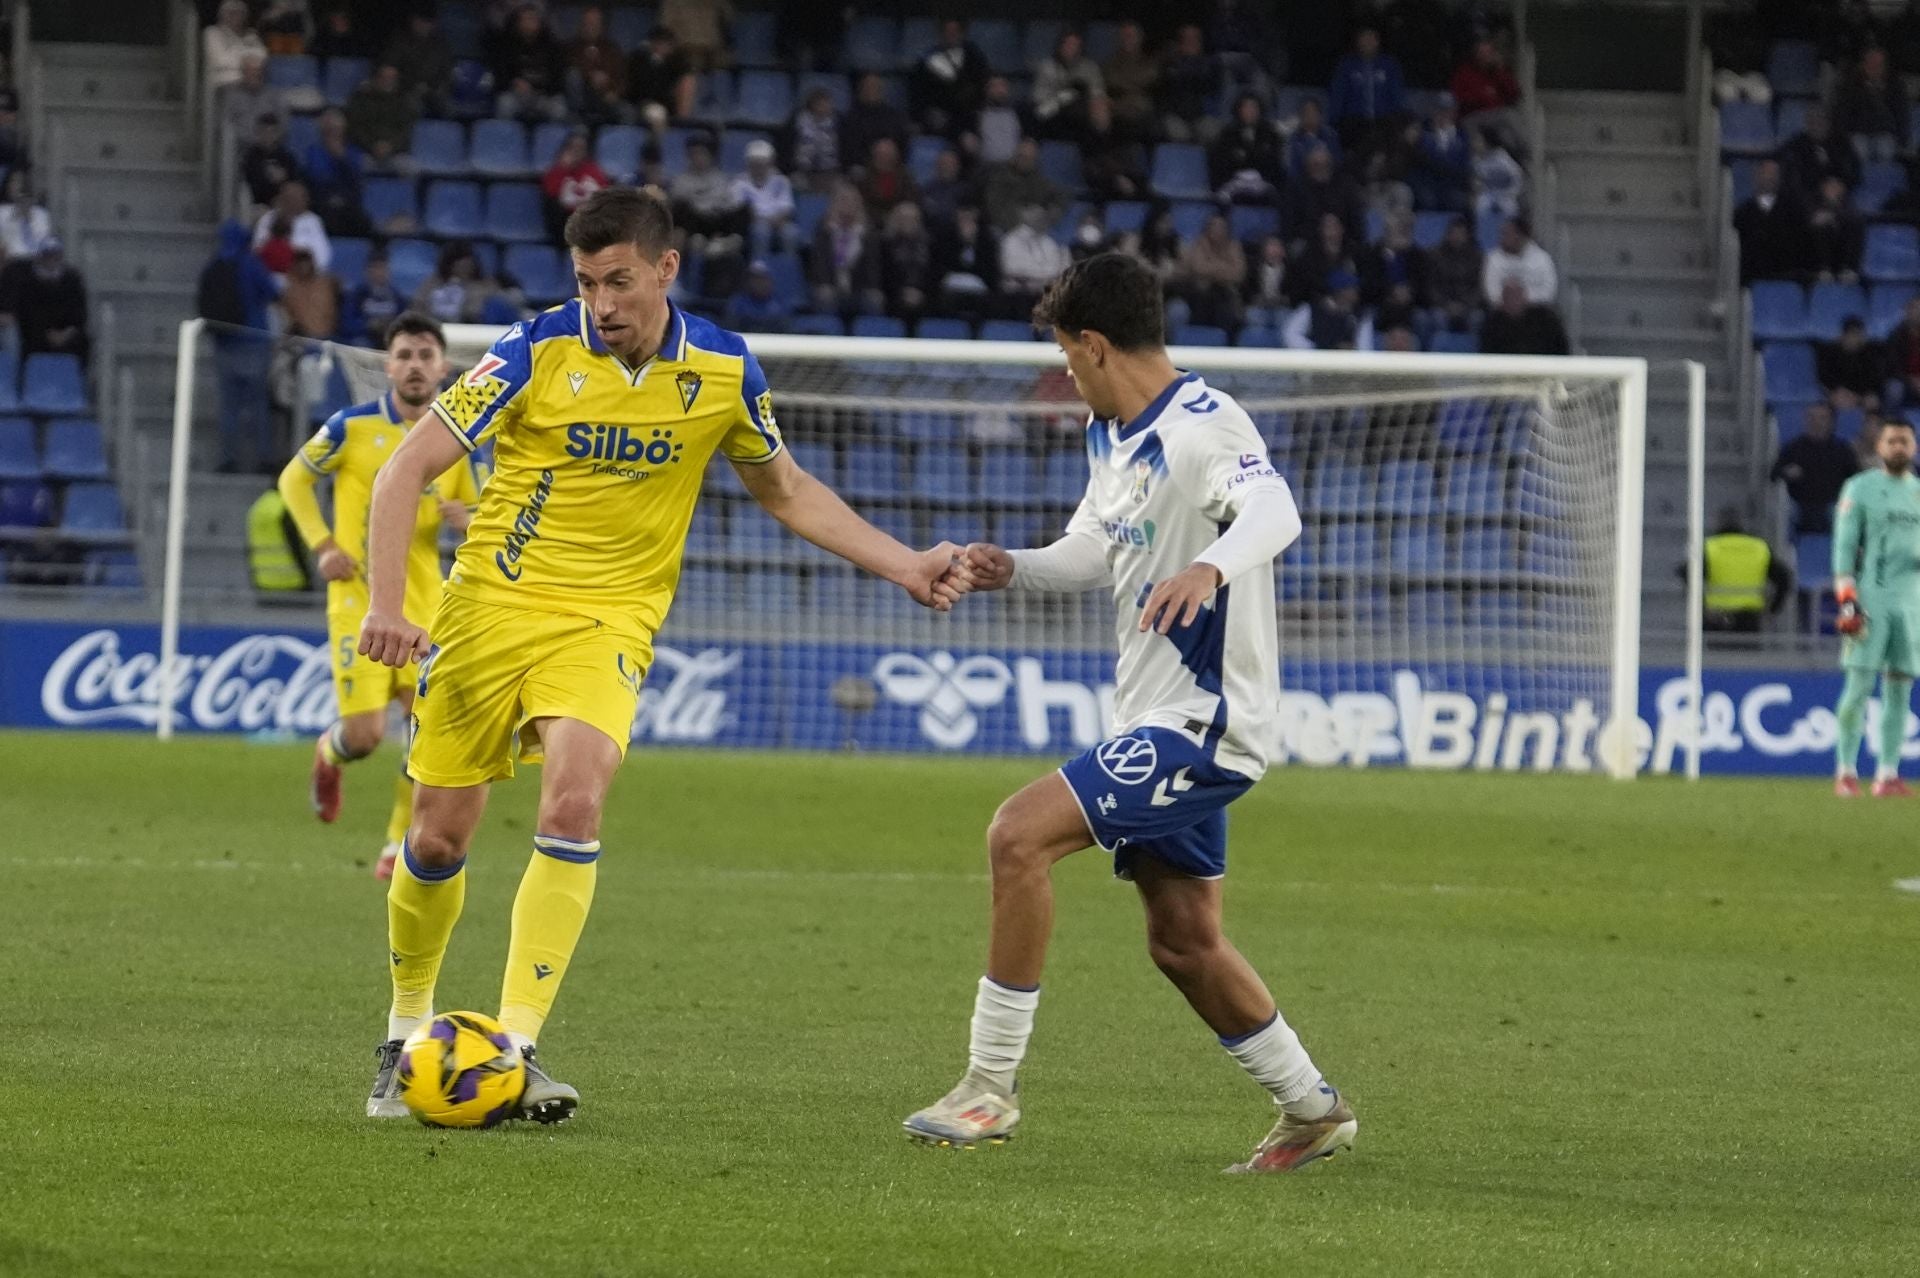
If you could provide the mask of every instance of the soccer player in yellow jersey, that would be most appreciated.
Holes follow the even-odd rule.
[[[341,807],[341,766],[369,756],[383,740],[388,702],[399,701],[410,713],[416,673],[410,667],[394,670],[358,656],[357,644],[369,597],[364,572],[368,516],[375,475],[431,404],[448,371],[441,325],[429,316],[409,311],[393,319],[386,332],[386,374],[391,388],[380,399],[336,412],[288,464],[277,480],[279,489],[328,586],[328,633],[338,717],[316,744],[311,783],[312,803],[320,821],[334,822]],[[478,497],[471,468],[462,460],[425,486],[416,502],[405,570],[404,612],[410,619],[429,621],[439,603],[442,581],[438,542],[442,527],[463,531]],[[385,845],[375,865],[376,878],[389,878],[410,820],[413,789],[403,770],[396,783]],[[315,489],[325,477],[332,480],[332,523],[323,512]]]
[[[579,1097],[536,1063],[534,1045],[564,977],[594,896],[602,804],[625,751],[655,635],[672,600],[703,471],[718,451],[757,501],[792,532],[904,588],[919,603],[944,611],[966,587],[951,543],[918,553],[871,526],[792,460],[781,442],[765,377],[741,337],[675,308],[666,296],[680,266],[668,207],[656,194],[621,187],[598,192],[571,214],[565,231],[580,296],[513,328],[432,407],[441,428],[412,433],[378,477],[371,520],[371,606],[362,627],[359,653],[391,667],[422,658],[408,768],[417,785],[413,820],[388,892],[392,1003],[368,1115],[404,1116],[393,1076],[402,1040],[430,1014],[437,972],[466,893],[463,866],[492,782],[512,776],[516,760],[544,762],[532,855],[515,900],[499,1017],[529,1066],[522,1116],[546,1123],[568,1119]],[[429,630],[402,611],[413,494],[489,437],[496,465]]]

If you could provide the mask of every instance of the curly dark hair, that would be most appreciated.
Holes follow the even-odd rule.
[[[1055,328],[1077,337],[1088,331],[1098,332],[1119,351],[1135,352],[1165,345],[1164,307],[1160,281],[1144,262],[1127,253],[1108,252],[1091,256],[1069,267],[1051,282],[1032,310],[1032,322],[1041,329]]]

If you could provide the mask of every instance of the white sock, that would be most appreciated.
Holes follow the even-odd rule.
[[[1272,1094],[1283,1110],[1299,1118],[1318,1118],[1331,1111],[1337,1098],[1334,1089],[1323,1080],[1297,1036],[1277,1010],[1271,1022],[1240,1038],[1220,1038],[1221,1044],[1252,1077]]]
[[[521,1033],[509,1031],[508,1035],[511,1045],[517,1051],[521,1052],[535,1047],[535,1040]]]
[[[1039,998],[1039,988],[1021,989],[1004,986],[983,975],[979,982],[970,1040],[970,1072],[982,1076],[1004,1091],[1011,1091],[1017,1070],[1025,1055]]]
[[[1876,781],[1885,781],[1899,779],[1899,770],[1897,764],[1882,764],[1877,767],[1876,774]]]
[[[404,1040],[429,1019],[431,1014],[426,1017],[410,1017],[389,1013],[387,1036],[389,1040]]]

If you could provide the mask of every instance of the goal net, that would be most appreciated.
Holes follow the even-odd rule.
[[[1633,772],[1646,745],[1637,719],[1641,462],[1646,367],[1642,361],[1194,349],[1174,354],[1249,412],[1295,492],[1306,530],[1276,564],[1283,694],[1275,761],[1327,765]],[[787,533],[750,501],[729,467],[716,459],[693,518],[682,577],[643,700],[635,741],[776,747],[1068,754],[1104,736],[1112,697],[1114,610],[1109,595],[977,594],[942,616]],[[792,454],[875,524],[911,545],[988,540],[1012,548],[1043,545],[1059,535],[1086,487],[1085,413],[1051,344],[751,336]],[[311,351],[303,385],[363,401],[384,390],[379,353],[329,346]],[[476,361],[496,331],[458,325],[449,332],[456,371]]]

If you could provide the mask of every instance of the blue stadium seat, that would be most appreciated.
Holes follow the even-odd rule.
[[[1831,566],[1832,540],[1831,534],[1801,534],[1795,542],[1796,562],[1796,580],[1800,589],[1808,591],[1824,591],[1830,586],[1833,576]]]
[[[806,72],[799,76],[794,87],[792,102],[795,108],[803,104],[814,90],[823,89],[831,96],[835,109],[843,114],[849,110],[853,101],[852,83],[847,75],[835,72]],[[843,157],[849,163],[854,161]]]
[[[1051,237],[1064,246],[1071,246],[1074,233],[1083,219],[1090,213],[1098,218],[1100,211],[1096,205],[1086,201],[1073,201],[1063,209],[1050,231]]]
[[[100,534],[125,532],[126,523],[117,488],[112,483],[75,483],[67,488],[60,527],[63,532]]]
[[[1089,465],[1086,452],[1080,450],[1066,451],[1048,452],[1043,468],[1042,494],[1047,501],[1057,504],[1075,504],[1085,495],[1090,479]]]
[[[802,314],[794,316],[789,325],[789,331],[795,334],[822,336],[846,336],[846,327],[838,316],[826,314]]]
[[[286,91],[320,91],[322,86],[319,64],[316,58],[304,55],[283,55],[270,57],[267,62],[265,79],[268,85]]]
[[[1224,347],[1228,345],[1227,334],[1223,328],[1208,325],[1184,324],[1176,327],[1171,334],[1171,344],[1177,346]]]
[[[1454,354],[1478,354],[1480,349],[1477,335],[1472,332],[1458,332],[1450,330],[1441,330],[1434,333],[1427,348],[1433,353]]]
[[[1312,543],[1311,558],[1320,568],[1340,570],[1371,569],[1379,564],[1377,531],[1371,524],[1340,523],[1322,527]]]
[[[728,128],[721,134],[717,157],[717,166],[725,172],[735,174],[743,172],[746,167],[746,149],[755,140],[773,141],[772,135],[765,130]]]
[[[1752,158],[1737,158],[1729,161],[1726,166],[1731,175],[1731,192],[1733,207],[1737,208],[1752,195],[1754,188],[1754,179],[1759,161]]]
[[[1196,144],[1168,142],[1155,146],[1149,182],[1151,186],[1161,197],[1171,200],[1202,200],[1210,198],[1213,193],[1209,182],[1204,149]]]
[[[463,58],[455,62],[448,98],[448,114],[461,119],[474,119],[490,115],[495,107],[491,74],[484,63],[474,58]]]
[[[485,216],[485,233],[497,240],[515,242],[543,242],[547,237],[541,188],[531,182],[501,182],[490,185],[486,194]]]
[[[1464,516],[1501,514],[1505,508],[1505,471],[1500,466],[1477,460],[1457,460],[1449,465],[1441,491],[1440,508],[1444,514]]]
[[[1787,97],[1777,99],[1774,106],[1775,120],[1775,134],[1782,144],[1804,131],[1806,114],[1811,102],[1804,98]]]
[[[886,498],[898,496],[902,490],[899,452],[891,446],[871,444],[854,444],[847,448],[841,471],[840,492],[853,497]]]
[[[80,414],[87,410],[88,402],[80,359],[71,354],[39,353],[28,356],[25,361],[20,393],[20,404],[28,412],[52,415]]]
[[[1569,577],[1571,567],[1579,562],[1580,554],[1579,546],[1569,535],[1559,531],[1537,531],[1529,537],[1519,566],[1522,572],[1551,577],[1563,581]]]
[[[1858,437],[1864,425],[1865,414],[1861,408],[1838,409],[1834,413],[1834,433],[1836,437],[1850,443]]]
[[[952,145],[951,141],[936,135],[923,134],[915,136],[910,142],[906,165],[916,181],[923,186],[934,179],[937,161],[940,154]]]
[[[745,124],[768,128],[782,127],[793,112],[795,101],[791,79],[785,72],[765,70],[746,70],[738,76],[733,113],[735,119]]]
[[[1798,340],[1810,336],[1806,292],[1800,284],[1788,281],[1757,281],[1752,285],[1753,335],[1759,341]]]
[[[323,79],[323,92],[328,105],[344,106],[355,89],[369,77],[370,65],[367,59],[354,57],[333,57],[326,62]]]
[[[1916,287],[1911,284],[1876,284],[1870,289],[1867,319],[1869,336],[1876,340],[1883,340],[1898,323],[1908,302],[1916,295]]]
[[[1464,529],[1461,534],[1456,561],[1462,571],[1475,574],[1499,574],[1512,572],[1518,567],[1518,558],[1512,538],[1504,528],[1482,526]]]
[[[1080,150],[1074,143],[1060,140],[1046,140],[1039,144],[1039,171],[1068,192],[1080,191],[1084,185]]]
[[[1083,34],[1086,54],[1091,60],[1104,66],[1117,48],[1119,23],[1113,20],[1097,20],[1086,24]]]
[[[1117,201],[1109,201],[1105,207],[1105,227],[1109,234],[1137,233],[1143,229],[1147,221],[1148,204],[1143,201]]]
[[[1820,60],[1817,46],[1809,40],[1775,40],[1770,50],[1766,64],[1766,77],[1775,95],[1798,96],[1816,96],[1820,94]]]
[[[46,428],[45,471],[51,477],[72,480],[107,479],[110,472],[100,427],[93,420],[84,418],[68,418],[51,421]]]
[[[684,172],[687,167],[687,146],[694,134],[693,130],[683,127],[671,127],[662,131],[657,142],[660,162],[666,174],[670,178]]]
[[[654,15],[652,9],[619,5],[608,7],[608,34],[625,50],[632,51],[645,42],[652,28]],[[735,22],[739,24],[747,15],[736,15]]]
[[[437,261],[438,250],[430,241],[414,238],[402,238],[391,241],[388,246],[390,276],[394,289],[404,297],[410,297],[433,274]]]
[[[1497,209],[1486,209],[1478,215],[1476,226],[1476,240],[1483,252],[1490,252],[1497,248],[1500,230],[1506,219],[1504,214]]]
[[[1011,74],[1025,70],[1021,36],[1017,26],[1012,20],[998,19],[982,19],[969,22],[968,36],[980,49],[992,70]]]
[[[8,481],[33,480],[42,477],[43,470],[33,422],[21,417],[0,418],[0,480]]]
[[[1771,110],[1768,106],[1750,101],[1739,100],[1722,104],[1719,110],[1722,151],[1730,154],[1761,155],[1771,153],[1776,146],[1774,123]]]
[[[363,206],[375,227],[384,227],[398,217],[417,222],[419,214],[414,181],[409,178],[387,177],[368,177],[363,189]]]
[[[570,298],[576,290],[568,258],[557,249],[545,244],[517,243],[506,247],[502,261],[502,268],[518,280],[529,301],[544,304],[551,304]]]
[[[940,317],[928,317],[919,321],[915,336],[925,339],[960,340],[970,340],[973,336],[971,325],[964,319]]]
[[[1284,349],[1286,345],[1285,335],[1278,330],[1258,325],[1249,325],[1244,327],[1235,335],[1234,344],[1241,347],[1267,349]]]
[[[1422,211],[1415,214],[1413,232],[1414,243],[1423,249],[1431,250],[1439,245],[1456,215],[1448,212]]]
[[[787,562],[798,558],[800,542],[786,533],[780,525],[757,512],[736,511],[729,523],[725,554],[732,560],[763,564]]]
[[[1423,516],[1431,513],[1434,504],[1437,480],[1434,465],[1424,461],[1398,461],[1386,464],[1380,470],[1377,481],[1379,509],[1395,515]]]
[[[1235,239],[1244,243],[1257,243],[1272,235],[1279,234],[1278,209],[1267,205],[1233,205],[1229,211],[1230,230]]]
[[[52,523],[53,497],[51,489],[45,484],[36,480],[0,482],[0,528],[19,529],[32,529],[46,527]]]
[[[629,180],[642,171],[646,134],[639,126],[625,125],[612,125],[601,129],[595,142],[594,153],[597,163],[616,181]]]
[[[1816,284],[1811,292],[1808,308],[1808,336],[1816,340],[1837,340],[1843,322],[1849,316],[1867,317],[1868,305],[1865,290],[1858,285],[1829,281]]]
[[[940,19],[926,15],[902,18],[898,46],[902,65],[909,66],[916,64],[939,43]]]
[[[735,62],[742,67],[765,68],[779,65],[780,59],[776,47],[777,36],[776,15],[769,11],[746,11],[735,13],[730,28],[730,51]]]
[[[826,210],[828,198],[824,193],[816,192],[796,193],[794,218],[795,232],[803,243],[810,242]]]
[[[696,77],[696,87],[691,114],[692,118],[714,127],[722,125],[731,117],[734,104],[734,74],[726,70],[712,70]]]
[[[722,516],[722,502],[698,502],[695,507],[687,538],[689,552],[697,555],[722,553],[725,541],[725,528]]]
[[[456,121],[423,118],[415,123],[412,134],[410,153],[417,169],[424,174],[449,174],[466,172],[468,166],[466,131],[463,125]]]
[[[514,120],[486,119],[474,122],[471,135],[469,164],[473,170],[484,175],[498,177],[521,177],[532,171],[527,132],[523,125]]]
[[[969,458],[964,446],[929,444],[918,448],[912,467],[912,491],[915,496],[933,500],[966,500],[975,496],[977,491],[972,480]]]
[[[1173,204],[1170,211],[1175,234],[1184,242],[1196,238],[1204,228],[1206,221],[1220,210],[1209,200],[1188,200]]]
[[[1803,342],[1775,342],[1763,347],[1764,383],[1766,399],[1808,402],[1822,397],[1816,373],[1813,347]]]
[[[953,413],[937,412],[909,409],[901,412],[897,418],[896,432],[900,438],[918,443],[950,443],[963,437],[966,431],[960,417]]]
[[[848,27],[841,46],[841,56],[845,67],[854,72],[886,72],[895,70],[901,61],[899,24],[892,18],[866,16],[856,18]]]
[[[1356,514],[1370,511],[1375,500],[1370,474],[1360,467],[1337,462],[1323,463],[1312,472],[1308,485],[1309,497],[1307,509],[1324,514]]]
[[[1022,66],[1029,70],[1037,68],[1040,63],[1051,57],[1060,37],[1066,29],[1066,22],[1055,18],[1033,18],[1027,20],[1023,27],[1021,58]]]
[[[83,556],[83,582],[89,586],[99,588],[138,590],[145,586],[137,554],[132,549],[92,549]]]
[[[1856,209],[1866,215],[1878,214],[1891,197],[1907,189],[1905,169],[1899,163],[1880,161],[1867,163],[1863,168],[1860,184],[1853,191],[1853,202]]]
[[[853,319],[850,331],[853,337],[905,338],[908,334],[905,322],[895,317],[885,316],[861,315]]]
[[[1920,280],[1920,230],[1910,225],[1876,224],[1868,227],[1863,258],[1863,273],[1870,279],[1877,281],[1897,281]]]
[[[535,126],[529,150],[529,166],[532,171],[542,174],[550,166],[567,137],[577,127],[566,122],[546,121]]]
[[[304,156],[311,147],[319,142],[317,115],[310,113],[292,113],[287,117],[284,141],[290,152],[297,157]]]
[[[1404,526],[1395,530],[1391,543],[1390,564],[1393,572],[1429,576],[1454,570],[1456,566],[1449,556],[1444,532],[1430,527]]]
[[[482,199],[479,185],[475,182],[440,180],[428,184],[423,219],[424,228],[431,234],[451,238],[471,238],[480,235],[484,228]]]
[[[340,280],[343,288],[351,288],[363,282],[366,264],[371,254],[372,246],[370,240],[354,237],[337,237],[332,240],[332,259],[329,271]]]
[[[808,299],[808,290],[802,265],[798,257],[790,253],[775,253],[767,256],[765,260],[773,280],[775,295],[795,309],[804,308]]]
[[[979,490],[982,497],[993,504],[1017,506],[1039,502],[1044,495],[1041,473],[1027,452],[1017,447],[993,447],[982,454]]]
[[[981,340],[994,341],[1033,341],[1035,336],[1032,324],[1026,321],[1017,320],[996,319],[984,321],[981,325],[979,336]]]

